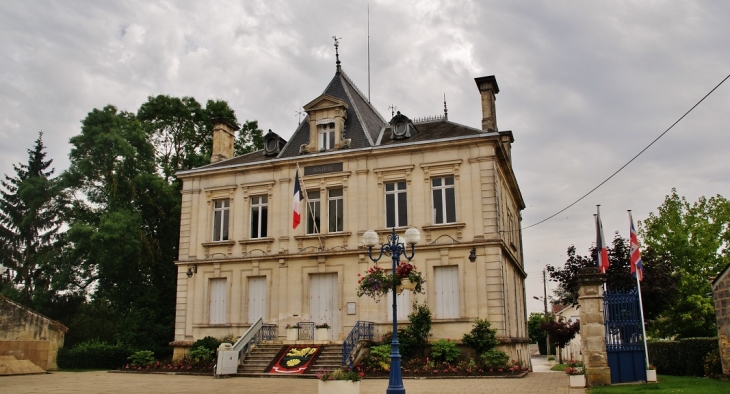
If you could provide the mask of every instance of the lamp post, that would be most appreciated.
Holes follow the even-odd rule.
[[[388,238],[388,242],[381,245],[379,257],[374,258],[372,252],[373,247],[378,244],[378,234],[372,230],[367,230],[363,236],[363,245],[368,248],[369,257],[373,262],[377,262],[385,254],[389,254],[392,259],[392,274],[396,274],[397,267],[401,254],[409,261],[415,256],[415,244],[419,242],[421,237],[419,232],[415,227],[410,227],[405,233],[405,243],[399,243],[399,237],[396,233],[394,227]],[[392,313],[393,321],[389,383],[386,394],[405,394],[405,389],[403,385],[401,370],[401,357],[399,353],[399,345],[397,333],[397,307],[396,284],[395,281],[392,285],[393,298]],[[408,257],[406,244],[411,246],[411,253]]]

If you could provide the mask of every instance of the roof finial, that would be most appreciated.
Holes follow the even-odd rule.
[[[387,108],[391,110],[391,118],[395,116],[395,112],[397,109],[397,107],[393,105],[391,105]]]
[[[332,36],[332,37],[334,40],[334,44],[336,51],[336,60],[337,72],[341,72],[341,67],[340,65],[341,63],[339,59],[338,46],[339,48],[339,40],[342,38],[340,37]]]
[[[448,120],[448,113],[445,94],[444,92],[444,120]]]

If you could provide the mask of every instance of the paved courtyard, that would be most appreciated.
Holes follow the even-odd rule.
[[[54,372],[49,374],[0,377],[0,393],[6,394],[47,393],[84,393],[107,394],[150,393],[170,394],[205,393],[225,394],[232,393],[261,394],[282,393],[317,394],[317,381],[312,379],[272,378],[234,378],[214,379],[209,376],[200,376],[95,372]],[[456,393],[472,394],[476,393],[505,394],[530,393],[581,394],[586,392],[582,389],[570,389],[568,385],[569,380],[564,373],[546,372],[537,372],[520,379],[405,379],[404,385],[408,393],[429,394]],[[384,393],[388,383],[387,379],[367,380],[361,382],[361,394],[380,394]]]

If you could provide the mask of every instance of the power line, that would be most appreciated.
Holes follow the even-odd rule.
[[[620,172],[642,154],[650,147],[661,138],[692,111],[709,96],[727,80],[730,76],[728,75],[701,99],[668,128],[649,144],[637,154],[606,179],[572,203],[554,214],[536,223],[526,227],[523,227],[522,230],[528,229],[536,226],[549,220],[570,208],[585,198],[611,179]]]

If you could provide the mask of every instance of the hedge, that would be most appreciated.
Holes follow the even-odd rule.
[[[132,350],[123,345],[111,345],[105,342],[93,341],[78,344],[71,348],[62,348],[58,350],[57,361],[58,367],[62,369],[115,369],[120,368],[129,362],[127,358],[134,354]]]
[[[658,373],[662,374],[678,376],[690,376],[705,377],[705,359],[708,354],[719,347],[717,338],[687,338],[676,341],[649,341],[647,345],[648,347],[650,362],[657,367]]]

